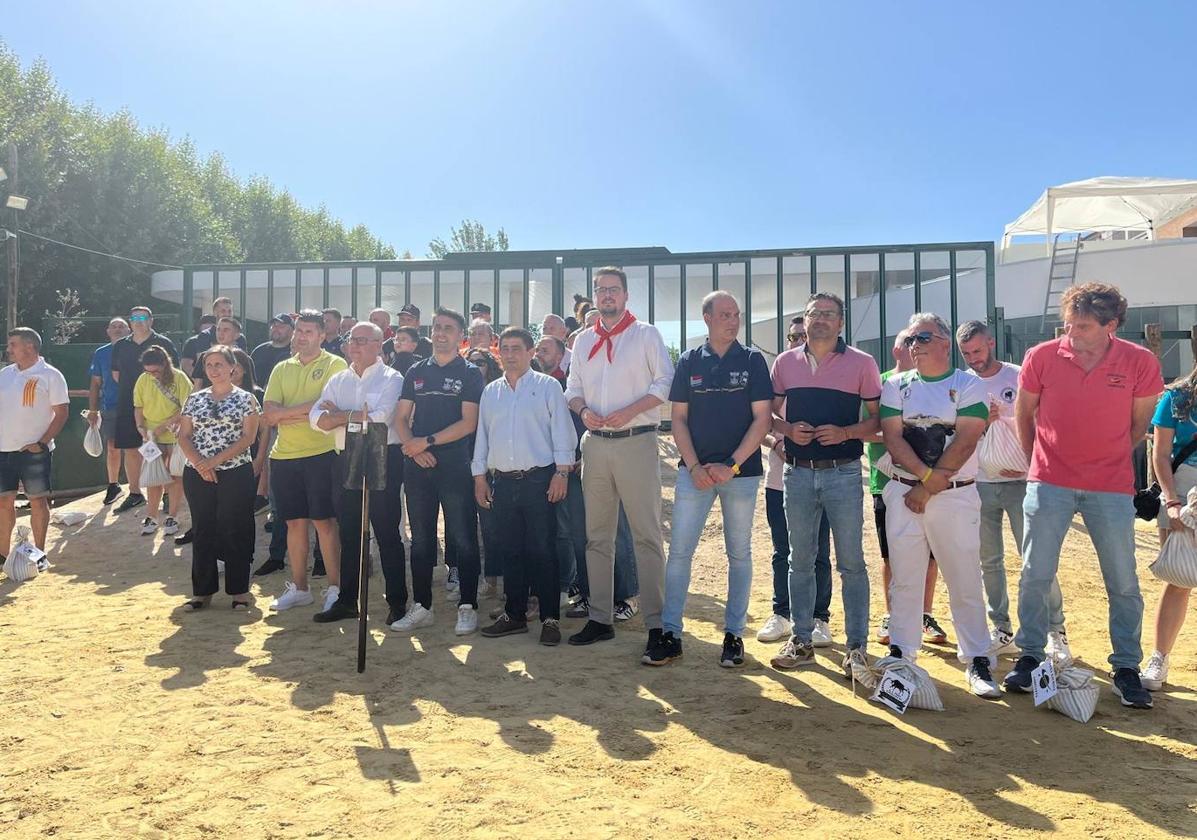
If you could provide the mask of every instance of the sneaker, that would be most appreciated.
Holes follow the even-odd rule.
[[[530,596],[527,603],[526,611],[526,619],[529,621],[539,620],[540,612],[539,598],[536,596]]]
[[[587,598],[582,597],[572,606],[566,610],[565,615],[568,618],[588,618],[589,614],[589,603]]]
[[[568,592],[560,592],[559,610],[563,613],[567,611],[573,604],[573,599]]]
[[[450,567],[445,582],[445,588],[448,593],[455,593],[459,591],[460,585],[457,567]]]
[[[883,645],[890,645],[890,616],[888,613],[883,616],[877,629],[875,637],[878,642]]]
[[[979,697],[987,699],[996,699],[1002,696],[1001,691],[991,674],[988,656],[979,656],[973,658],[972,662],[965,671],[966,680],[972,693]]]
[[[832,639],[828,622],[823,620],[815,619],[811,637],[812,646],[818,648],[827,647],[832,644]]]
[[[514,619],[503,612],[495,623],[481,629],[480,634],[484,637],[493,638],[528,632],[527,622]]]
[[[326,590],[323,602],[323,611],[328,611],[338,600],[340,593],[340,588],[336,585],[330,585]]]
[[[269,498],[259,495],[254,498],[253,508],[254,514],[257,515],[270,506]]]
[[[995,657],[1004,653],[1010,653],[1016,651],[1017,647],[1014,643],[1014,636],[1011,632],[998,628],[994,628],[991,633],[991,642],[987,651],[988,655]]]
[[[314,603],[314,597],[309,589],[300,590],[294,583],[289,581],[285,586],[284,592],[272,601],[269,608],[274,611],[282,611],[297,606],[304,606]]]
[[[285,568],[283,560],[268,559],[252,573],[255,576],[264,576]]]
[[[102,504],[106,506],[114,502],[121,492],[120,485],[116,483],[110,483],[105,494]]]
[[[795,637],[790,637],[782,646],[774,657],[770,660],[770,664],[775,668],[782,670],[791,670],[814,663],[814,650],[811,644],[800,644]]]
[[[572,645],[581,646],[614,639],[614,629],[613,625],[596,622],[589,619],[582,630],[568,638],[568,643]]]
[[[193,539],[193,529],[189,528],[186,532],[174,538],[174,544],[177,546],[184,546],[192,543]]]
[[[491,609],[489,613],[489,618],[493,620],[498,618],[506,613],[505,602]]]
[[[141,535],[151,535],[159,528],[157,521],[149,517],[145,517],[142,522],[140,532]]]
[[[792,622],[783,616],[776,614],[772,614],[755,636],[759,642],[776,642],[791,635]]]
[[[113,511],[118,514],[125,512],[141,505],[145,504],[146,500],[142,494],[138,493],[130,493]]]
[[[406,611],[405,609],[398,609],[393,607],[389,607],[385,624],[389,626],[396,623],[402,619]]]
[[[1017,661],[1013,669],[1007,673],[1003,681],[1004,688],[1007,692],[1020,693],[1030,693],[1032,689],[1032,673],[1040,664],[1033,656],[1023,655]]]
[[[641,663],[652,666],[662,666],[682,656],[682,647],[681,640],[674,636],[673,632],[662,632],[659,636],[655,637],[649,647],[642,656]]]
[[[847,651],[841,663],[841,668],[846,678],[850,680],[854,679],[854,675],[868,670],[869,666],[864,647],[858,647]]]
[[[310,575],[312,577],[325,577],[327,573],[324,562],[322,557],[317,557],[314,562]]]
[[[327,606],[324,611],[316,613],[313,617],[314,621],[320,623],[329,623],[341,620],[350,619],[355,619],[359,617],[359,610],[354,606],[349,606],[336,599],[331,605]]]
[[[421,627],[430,626],[434,623],[434,616],[432,610],[424,607],[417,602],[402,618],[390,625],[391,631],[402,633],[409,633]]]
[[[1074,662],[1065,630],[1049,631],[1044,653],[1052,659],[1057,671],[1069,666]]]
[[[1139,709],[1150,709],[1154,704],[1150,693],[1142,684],[1138,670],[1131,668],[1118,668],[1112,674],[1112,683],[1111,687],[1114,694],[1119,697],[1123,706]]]
[[[618,621],[625,621],[629,620],[639,613],[639,608],[637,599],[633,597],[625,601],[617,602],[614,609],[614,618]]]
[[[218,577],[225,575],[225,561],[217,559],[217,565]]]
[[[174,517],[169,516],[164,519],[163,526],[163,534],[166,536],[172,536],[178,533],[179,529],[179,525],[177,521]]]
[[[723,640],[719,663],[721,667],[730,668],[739,667],[744,664],[744,647],[742,639],[727,631]],[[677,650],[680,656],[680,641]]]
[[[551,646],[555,646],[559,644],[561,639],[561,634],[558,620],[552,618],[543,620],[539,641],[540,645]]]
[[[943,645],[947,643],[947,634],[934,618],[930,614],[924,613],[923,618],[923,643],[935,645]]]
[[[1146,667],[1141,673],[1140,678],[1142,686],[1149,691],[1159,691],[1168,678],[1169,656],[1155,651],[1150,658]]]
[[[456,635],[461,636],[468,635],[478,630],[478,623],[477,610],[473,607],[469,605],[461,605],[458,609],[458,617],[456,622],[454,631]]]

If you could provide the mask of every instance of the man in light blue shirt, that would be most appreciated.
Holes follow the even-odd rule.
[[[499,348],[505,375],[486,386],[482,394],[471,469],[475,482],[475,498],[480,508],[492,510],[497,524],[506,599],[505,613],[492,625],[481,630],[482,636],[495,637],[527,632],[526,612],[529,587],[538,597],[542,625],[540,643],[552,646],[560,642],[558,583],[554,549],[556,520],[554,505],[565,498],[577,440],[568,404],[556,379],[529,369],[535,352],[532,334],[521,328],[509,327],[501,334]]]

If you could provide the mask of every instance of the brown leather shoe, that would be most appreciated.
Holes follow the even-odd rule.
[[[527,621],[513,619],[504,613],[498,619],[495,623],[480,630],[480,634],[485,637],[499,637],[528,632]]]
[[[546,619],[542,624],[539,643],[546,646],[555,646],[559,644],[561,640],[561,634],[558,621],[555,619]]]

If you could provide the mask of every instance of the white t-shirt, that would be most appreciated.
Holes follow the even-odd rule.
[[[785,464],[783,458],[774,450],[766,446],[765,448],[767,457],[766,474],[765,484],[767,489],[780,490],[784,490],[784,468]]]
[[[986,419],[988,415],[985,392],[978,378],[959,370],[952,370],[940,378],[924,380],[915,369],[893,375],[883,384],[880,412],[881,418],[902,416],[904,428],[904,437],[925,464],[932,466],[953,441],[957,417],[962,415]],[[975,450],[952,478],[956,481],[975,479],[978,471]],[[910,479],[918,478],[894,463],[894,474]]]
[[[4,419],[0,423],[0,452],[14,452],[39,441],[51,424],[54,417],[53,406],[69,404],[67,384],[62,374],[39,357],[38,361],[24,370],[20,370],[15,363],[0,369],[0,413]],[[54,444],[52,440],[47,447],[53,450]]]
[[[1001,362],[1001,369],[991,377],[982,377],[970,368],[967,373],[979,381],[986,395],[985,399],[986,409],[992,403],[998,405],[1001,418],[1014,418],[1015,401],[1018,391],[1019,366],[1011,363]],[[1025,480],[1025,475],[1021,478],[990,478],[983,470],[978,472],[977,482],[996,483]]]

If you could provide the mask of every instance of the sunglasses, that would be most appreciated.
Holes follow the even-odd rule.
[[[791,333],[787,335],[787,340],[793,342],[801,342],[806,340],[806,335],[797,333]]]
[[[935,339],[944,337],[935,333],[927,331],[920,332],[906,336],[903,340],[903,345],[908,348],[912,347],[916,342],[922,345],[928,345]]]

